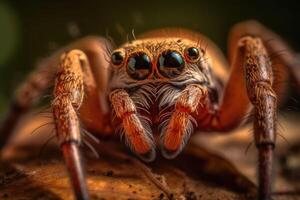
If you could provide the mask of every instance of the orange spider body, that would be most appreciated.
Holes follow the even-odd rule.
[[[139,39],[123,45],[115,51],[121,51],[125,56],[123,65],[126,65],[129,56],[141,52],[147,52],[151,60],[152,69],[150,74],[146,79],[137,81],[128,77],[125,66],[110,66],[108,93],[116,89],[124,89],[133,91],[129,95],[120,91],[110,97],[117,119],[113,123],[115,128],[111,128],[108,132],[104,132],[105,135],[117,132],[125,135],[127,142],[134,152],[138,154],[145,154],[152,151],[152,161],[154,158],[154,153],[155,143],[159,143],[159,139],[157,139],[161,132],[160,125],[167,122],[176,106],[178,114],[173,116],[168,132],[165,136],[165,145],[169,150],[174,151],[181,149],[181,145],[191,133],[193,128],[197,125],[198,129],[207,130],[206,123],[213,119],[198,120],[193,125],[191,120],[194,111],[198,108],[198,102],[207,103],[206,95],[200,94],[203,92],[201,88],[194,87],[181,97],[181,105],[179,101],[175,106],[175,99],[179,96],[179,92],[189,84],[207,81],[218,97],[225,82],[228,78],[229,73],[225,59],[218,48],[208,39],[202,35],[189,31],[181,29],[164,29],[155,31],[142,35]],[[213,66],[211,71],[204,75],[198,68],[191,70],[187,69],[188,76],[183,76],[174,80],[167,77],[162,76],[157,68],[158,58],[162,52],[171,49],[179,53],[187,64],[196,64],[202,62],[204,67],[208,67]],[[81,120],[85,123],[87,129],[91,131],[97,132],[103,137],[103,128],[99,126],[98,117],[90,117],[102,112],[95,110],[95,106],[89,113],[88,108],[92,104],[88,101],[97,101],[86,98],[85,99],[80,110],[81,116]],[[201,51],[199,57],[195,60],[189,60],[186,54],[186,49],[190,47],[196,47]],[[203,115],[197,115],[197,118],[205,118],[206,113],[212,111],[203,106],[199,111]],[[142,122],[133,114],[139,113],[144,121]],[[210,102],[216,108],[218,98],[214,102]],[[167,101],[164,96],[170,99],[166,102],[162,102],[166,105],[158,105],[163,101]],[[137,91],[140,86],[148,88]],[[130,96],[133,100],[125,101]],[[175,88],[169,87],[172,84],[176,85]],[[121,81],[127,78],[126,83]],[[194,93],[197,95],[190,94],[190,92]],[[125,108],[121,105],[126,104]],[[185,130],[190,129],[188,133]]]
[[[269,199],[271,195],[273,153],[276,137],[276,115],[278,100],[282,98],[283,84],[291,73],[300,86],[300,74],[297,68],[298,62],[293,51],[285,44],[279,36],[257,22],[249,21],[237,25],[232,29],[229,39],[228,62],[217,47],[208,39],[202,35],[184,29],[163,29],[150,32],[111,51],[112,47],[108,41],[102,38],[88,37],[80,40],[64,48],[42,62],[40,67],[30,76],[18,91],[12,104],[8,116],[0,127],[0,148],[4,145],[14,126],[21,116],[34,102],[51,83],[53,76],[55,80],[54,97],[52,104],[53,112],[57,134],[71,178],[77,199],[88,199],[88,192],[80,158],[79,147],[82,142],[81,126],[94,134],[104,138],[123,135],[126,143],[135,154],[145,161],[154,161],[157,149],[168,159],[175,158],[187,143],[190,135],[196,131],[214,131],[225,132],[238,126],[249,112],[253,112],[254,139],[258,149],[259,171],[259,199]],[[280,52],[283,48],[286,52],[273,59],[276,65],[272,64],[269,53]],[[281,74],[274,77],[273,71]]]

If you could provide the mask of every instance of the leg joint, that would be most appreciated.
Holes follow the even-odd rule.
[[[275,93],[270,83],[271,82],[265,81],[259,81],[253,86],[255,87],[248,88],[248,95],[251,101],[254,105],[263,101],[263,99],[269,98],[273,100],[270,101],[273,101],[275,103],[277,102],[277,98]]]
[[[259,149],[264,149],[265,148],[270,149],[268,148],[275,149],[275,143],[271,141],[263,141],[261,142],[256,143],[256,147]]]

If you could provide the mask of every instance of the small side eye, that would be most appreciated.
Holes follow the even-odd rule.
[[[199,49],[195,47],[190,47],[186,49],[185,52],[185,56],[187,60],[193,62],[197,61],[200,56]]]
[[[112,64],[118,66],[122,64],[125,58],[125,57],[124,53],[120,51],[115,51],[117,52],[113,52],[111,56],[111,60]]]
[[[134,79],[139,80],[143,80],[147,78],[152,72],[152,63],[150,58],[146,53],[142,52],[138,52],[133,54],[129,57],[127,64],[127,71],[128,75]]]
[[[182,57],[179,53],[175,51],[167,50],[168,51],[164,51],[160,56],[158,60],[157,67],[160,74],[168,78],[174,78],[180,75],[182,72],[185,66],[184,60]]]

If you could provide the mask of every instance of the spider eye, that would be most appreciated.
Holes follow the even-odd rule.
[[[169,78],[173,78],[179,76],[182,72],[184,68],[185,64],[183,59],[181,55],[175,51],[167,50],[168,51],[164,51],[160,56],[158,62],[157,67],[160,73],[164,76]]]
[[[145,53],[143,52],[137,52],[139,53],[135,53],[129,57],[127,65],[127,72],[133,79],[140,80],[146,79],[151,73],[152,71],[152,65],[150,57]]]
[[[123,52],[119,51],[117,51],[113,53],[112,52],[111,59],[112,64],[117,66],[121,65],[124,60],[125,56]]]
[[[186,55],[187,60],[192,61],[192,62],[197,60],[198,59],[200,54],[198,48],[194,47],[190,47],[188,48],[187,48],[185,52],[185,57]]]

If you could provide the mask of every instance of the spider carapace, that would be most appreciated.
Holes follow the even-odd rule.
[[[252,112],[253,132],[258,153],[258,195],[259,199],[270,199],[273,156],[276,137],[276,121],[277,105],[283,97],[284,83],[290,73],[299,84],[300,75],[297,69],[299,63],[294,54],[279,36],[254,20],[236,24],[229,35],[228,62],[217,47],[203,35],[183,29],[162,29],[149,32],[114,49],[110,42],[104,38],[92,37],[84,38],[60,50],[42,62],[35,72],[30,75],[15,95],[8,114],[0,128],[0,144],[4,145],[17,122],[24,112],[28,110],[49,85],[54,84],[52,107],[57,135],[66,163],[77,199],[88,199],[88,192],[80,158],[79,147],[82,142],[81,126],[100,137],[107,137],[119,134],[123,136],[126,143],[133,153],[146,162],[153,161],[159,151],[167,159],[176,158],[187,143],[191,134],[201,132],[217,131],[223,134],[241,124],[243,117]],[[285,50],[285,54],[280,54],[272,59],[270,55]],[[273,72],[281,74],[276,76]]]

